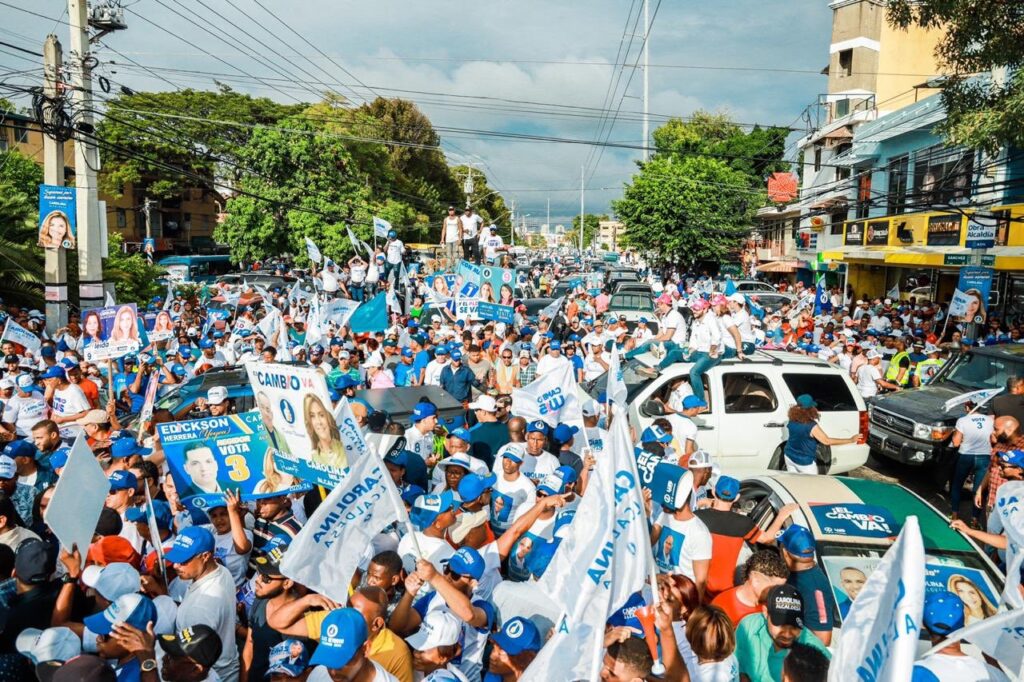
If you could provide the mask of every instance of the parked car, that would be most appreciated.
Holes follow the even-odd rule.
[[[634,330],[636,326],[642,319],[646,319],[649,327],[656,334],[658,330],[658,326],[653,299],[648,293],[630,292],[612,294],[609,300],[608,315],[612,315],[625,320],[630,331]]]
[[[742,480],[736,508],[766,530],[784,505],[796,503],[799,507],[785,525],[798,524],[808,528],[815,538],[817,560],[830,583],[836,605],[833,615],[833,626],[840,629],[852,601],[843,585],[857,585],[871,573],[910,516],[917,516],[925,551],[925,594],[944,590],[957,591],[956,585],[967,581],[975,586],[979,595],[991,605],[998,605],[1005,580],[1003,573],[974,542],[949,527],[948,519],[928,502],[901,485],[858,478],[815,476],[796,474],[768,474]],[[919,653],[932,647],[922,629]]]
[[[531,318],[537,318],[539,312],[552,303],[556,299],[549,297],[542,297],[538,298],[531,298],[523,299],[520,303],[526,307],[526,315]]]
[[[653,291],[650,285],[642,282],[626,281],[619,281],[612,293],[614,294],[627,293],[637,293],[645,295],[653,300],[654,296]]]
[[[717,457],[723,472],[733,475],[751,474],[784,469],[783,451],[787,438],[787,413],[799,394],[809,394],[817,401],[822,428],[832,437],[845,438],[860,435],[859,443],[832,446],[818,445],[817,458],[818,473],[846,473],[864,464],[868,456],[866,406],[847,373],[814,357],[771,351],[760,351],[742,361],[735,359],[726,360],[703,375],[709,409],[694,419],[699,429],[698,445]],[[653,353],[646,353],[623,363],[622,368],[631,420],[639,432],[663,414],[674,384],[680,380],[688,381],[691,363],[679,362],[657,372],[652,370],[659,360]],[[582,388],[595,399],[606,387],[607,373],[586,384]]]
[[[904,463],[916,465],[936,462],[935,475],[948,481],[949,469],[956,452],[948,443],[956,421],[963,413],[962,407],[945,412],[944,403],[951,398],[973,390],[1004,387],[1009,376],[1024,376],[1024,345],[999,345],[975,348],[957,355],[947,362],[927,386],[878,395],[869,401],[870,419],[869,444],[874,454]]]
[[[793,306],[796,302],[796,297],[790,293],[773,292],[769,293],[755,292],[743,292],[755,303],[765,309],[766,313],[776,311],[787,305]]]
[[[616,269],[611,269],[607,271],[605,284],[609,287],[610,290],[614,290],[617,284],[622,281],[635,282],[640,282],[639,274],[634,270],[626,268],[618,268]]]
[[[737,292],[748,294],[756,292],[774,293],[778,290],[769,283],[758,280],[731,280]],[[727,280],[716,280],[715,285],[716,291],[722,292],[726,289]]]

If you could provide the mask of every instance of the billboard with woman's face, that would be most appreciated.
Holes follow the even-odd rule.
[[[85,310],[82,318],[83,338],[83,350],[86,360],[91,362],[118,358],[128,354],[138,352],[143,344],[139,329],[138,316],[136,304],[132,303]]]
[[[38,245],[48,249],[76,249],[76,188],[44,184],[39,186],[39,211],[40,221],[38,233]]]

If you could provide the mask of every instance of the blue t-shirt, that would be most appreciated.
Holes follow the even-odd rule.
[[[394,381],[396,386],[409,386],[413,377],[417,375],[418,370],[416,369],[414,364],[408,365],[403,362],[399,362],[393,369]]]
[[[814,463],[817,449],[817,442],[811,434],[812,430],[817,426],[816,422],[795,422],[791,421],[787,424],[788,438],[785,449],[785,456],[798,465],[808,465]]]
[[[833,614],[835,610],[835,602],[832,589],[822,570],[817,566],[803,570],[791,572],[788,582],[800,592],[803,602],[803,618],[805,628],[818,632],[829,631],[833,630]]]

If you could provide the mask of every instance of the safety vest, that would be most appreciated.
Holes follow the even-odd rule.
[[[900,362],[904,359],[910,359],[909,352],[903,351],[895,354],[891,360],[886,372],[885,377],[887,381],[899,383],[902,386],[907,386],[911,372],[909,365],[901,381],[897,379],[900,368]]]
[[[927,384],[938,372],[940,368],[947,362],[939,357],[934,359],[928,359],[921,361],[917,364],[917,375],[920,379],[922,385]]]

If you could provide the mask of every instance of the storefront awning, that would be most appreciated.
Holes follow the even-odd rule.
[[[871,260],[884,262],[890,247],[867,247],[856,245],[848,246],[822,253],[823,260],[836,260],[840,261],[851,260]]]
[[[800,266],[800,261],[784,260],[771,261],[760,264],[756,267],[759,273],[794,273]]]
[[[862,260],[873,261],[879,264],[898,266],[931,267],[957,267],[971,264],[972,251],[959,246],[939,247],[933,246],[879,247],[849,246],[821,253],[824,259],[845,261]],[[1015,270],[1024,269],[1024,247],[1008,247],[1002,246],[988,249],[982,264],[1000,270]]]

